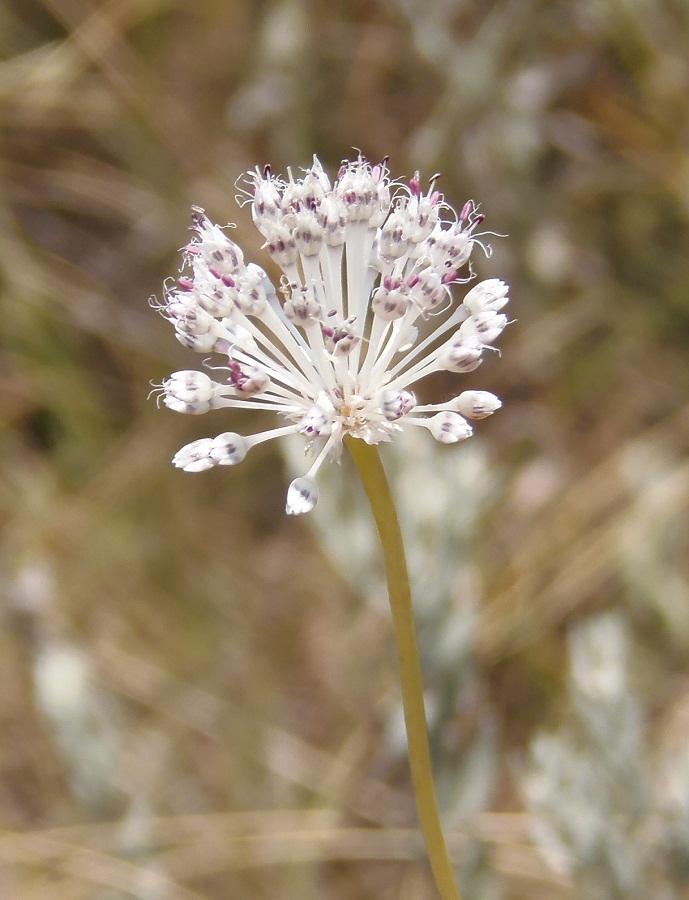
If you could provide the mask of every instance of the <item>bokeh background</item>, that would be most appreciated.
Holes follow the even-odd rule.
[[[247,211],[235,205],[236,177],[256,164],[304,166],[315,151],[331,171],[358,149],[374,161],[389,155],[393,175],[442,173],[440,185],[450,203],[480,200],[495,251],[476,270],[511,282],[513,324],[471,385],[499,393],[505,406],[459,448],[401,441],[384,454],[399,498],[412,558],[438,788],[467,900],[689,897],[689,358],[689,6],[685,0],[200,0],[4,1],[0,6],[0,825],[1,897],[46,898],[421,900],[434,897],[414,825],[390,627],[367,511],[349,466],[334,467],[316,516],[294,521],[282,513],[293,461],[264,444],[237,469],[188,476],[168,463],[182,443],[227,429],[257,431],[267,424],[249,414],[186,419],[148,401],[149,384],[197,363],[147,302],[178,269],[192,202],[221,223],[232,221],[247,256],[267,266]]]

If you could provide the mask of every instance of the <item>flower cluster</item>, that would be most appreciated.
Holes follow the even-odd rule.
[[[283,273],[278,293],[260,266],[245,262],[241,248],[197,207],[193,212],[194,239],[185,247],[186,274],[167,293],[161,309],[184,346],[201,353],[214,352],[225,356],[221,381],[195,370],[175,372],[160,387],[164,404],[175,411],[196,414],[230,406],[279,412],[285,424],[247,437],[231,432],[191,442],[176,453],[173,464],[191,473],[240,462],[255,444],[292,433],[302,434],[313,460],[306,473],[292,482],[287,495],[287,514],[308,512],[317,502],[316,472],[327,457],[338,457],[346,434],[373,444],[391,440],[403,427],[422,426],[440,443],[460,442],[473,434],[468,419],[480,419],[500,408],[500,400],[489,392],[469,390],[446,402],[421,406],[410,386],[433,372],[471,373],[506,325],[507,284],[495,278],[478,282],[459,305],[453,304],[450,286],[472,278],[468,265],[474,245],[483,246],[475,230],[483,218],[469,201],[458,215],[445,203],[433,180],[424,193],[417,173],[407,184],[391,182],[385,164],[371,165],[363,157],[343,164],[333,184],[316,158],[301,179],[276,177],[269,169],[250,173],[247,192],[255,224],[263,236],[268,253]]]

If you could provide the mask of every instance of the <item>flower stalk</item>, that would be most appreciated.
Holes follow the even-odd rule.
[[[474,433],[470,420],[484,419],[502,406],[498,396],[473,388],[436,403],[420,404],[412,387],[433,373],[471,375],[507,325],[508,284],[496,278],[476,282],[457,304],[452,289],[474,280],[471,259],[475,246],[491,254],[480,227],[484,217],[470,200],[456,213],[437,189],[435,175],[424,192],[417,172],[406,183],[390,179],[386,159],[374,166],[361,156],[343,163],[333,182],[317,158],[301,177],[277,177],[268,166],[248,173],[242,191],[272,262],[282,273],[275,284],[258,264],[246,262],[241,248],[197,206],[192,209],[192,238],[184,250],[185,273],[166,285],[163,303],[153,303],[174,327],[176,338],[191,351],[221,356],[221,366],[204,360],[205,370],[180,370],[156,387],[163,404],[173,411],[193,415],[236,408],[277,413],[279,425],[247,436],[230,431],[194,440],[176,452],[172,464],[190,473],[239,464],[256,444],[290,435],[301,435],[310,462],[287,489],[286,514],[307,514],[318,502],[317,472],[326,460],[337,460],[346,444],[358,467],[372,508],[384,554],[400,671],[413,789],[433,874],[442,900],[460,900],[440,822],[434,788],[423,697],[423,687],[405,554],[397,516],[376,444],[393,440],[407,428],[425,428],[439,444],[460,444]]]
[[[358,470],[373,513],[384,557],[388,591],[399,661],[402,696],[412,782],[418,816],[435,882],[442,900],[461,900],[442,829],[434,787],[424,703],[423,685],[409,578],[403,541],[396,510],[383,465],[376,447],[347,436],[345,442]]]

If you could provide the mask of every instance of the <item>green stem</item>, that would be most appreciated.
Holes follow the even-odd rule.
[[[420,825],[425,840],[431,868],[442,900],[462,900],[456,884],[441,825],[434,787],[424,704],[423,686],[409,580],[402,537],[396,510],[387,479],[376,447],[366,444],[363,440],[346,437],[346,443],[358,469],[373,512],[384,555],[389,597],[399,658],[401,685],[412,781]]]

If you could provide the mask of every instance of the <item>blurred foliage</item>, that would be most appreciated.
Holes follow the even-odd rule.
[[[442,172],[441,186],[451,203],[477,198],[497,239],[479,274],[510,280],[516,320],[476,385],[500,393],[506,407],[481,427],[475,447],[435,448],[387,454],[420,563],[417,593],[441,796],[469,898],[684,897],[689,883],[689,573],[688,569],[689,325],[689,7],[684,0],[382,0],[329,3],[312,0],[107,0],[7,0],[0,8],[0,453],[1,591],[0,893],[20,898],[424,898],[432,895],[416,834],[398,725],[394,653],[362,506],[342,501],[325,520],[286,521],[282,513],[287,464],[261,448],[237,470],[189,476],[168,465],[178,446],[209,431],[147,402],[148,384],[192,363],[145,301],[176,268],[192,202],[220,222],[232,220],[247,257],[262,261],[259,236],[234,200],[236,176],[255,165],[303,166],[315,151],[331,170],[357,147],[373,160],[390,154],[392,174]],[[618,715],[598,697],[581,703],[582,668],[600,669],[591,621],[626,647]],[[634,777],[600,734],[631,710]],[[587,859],[591,837],[609,817],[610,850]],[[331,559],[328,547],[348,548],[354,522],[362,542],[346,559]],[[247,414],[231,427],[260,430]]]

